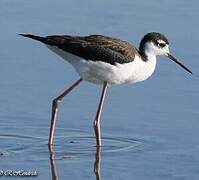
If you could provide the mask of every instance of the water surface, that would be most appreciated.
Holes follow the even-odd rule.
[[[38,176],[34,179],[76,179],[127,180],[131,179],[148,180],[197,180],[199,176],[199,126],[198,95],[199,83],[198,72],[199,66],[198,61],[199,57],[198,44],[199,40],[198,33],[199,22],[197,18],[199,14],[197,1],[156,1],[132,1],[128,0],[118,1],[91,1],[87,0],[81,1],[73,0],[61,1],[0,0],[0,7],[0,50],[0,103],[0,168],[4,170],[12,170],[29,169],[38,171]],[[92,122],[95,115],[101,89],[99,86],[84,82],[61,103],[55,137],[55,144],[49,153],[47,145],[50,121],[51,101],[55,97],[76,80],[78,76],[72,67],[51,52],[41,44],[18,36],[17,33],[32,33],[40,35],[59,34],[73,34],[83,35],[99,33],[127,40],[138,46],[141,38],[144,34],[153,31],[163,32],[170,39],[172,53],[179,57],[194,73],[193,77],[164,57],[159,57],[156,71],[150,79],[142,83],[113,87],[109,89],[102,118],[103,145],[101,149],[96,149]]]

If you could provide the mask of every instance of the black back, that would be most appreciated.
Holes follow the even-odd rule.
[[[56,46],[57,47],[65,51],[83,58],[87,60],[96,61],[100,61],[112,64],[113,65],[116,63],[120,63],[120,64],[132,62],[134,59],[136,54],[139,55],[138,50],[129,43],[128,42],[113,38],[101,35],[80,36],[58,35],[42,37],[32,35],[28,34],[20,34],[20,35],[34,39],[42,42],[48,45]]]

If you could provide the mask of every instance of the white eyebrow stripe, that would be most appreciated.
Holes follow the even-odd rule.
[[[157,40],[157,42],[161,44],[166,44],[166,42],[161,39]]]

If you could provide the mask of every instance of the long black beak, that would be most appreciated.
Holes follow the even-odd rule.
[[[179,65],[184,69],[190,73],[193,74],[191,70],[190,70],[186,67],[180,62],[172,55],[168,53],[167,52],[167,56],[173,61]]]

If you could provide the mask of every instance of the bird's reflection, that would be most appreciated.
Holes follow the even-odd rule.
[[[50,158],[49,156],[50,160],[50,164],[51,170],[52,180],[58,180],[58,176],[57,171],[55,157],[55,153],[52,146],[49,146],[49,152]]]
[[[94,171],[96,178],[96,180],[101,180],[100,174],[100,170],[101,158],[101,147],[100,146],[96,146],[95,160],[94,165]]]
[[[57,180],[59,179],[58,176],[56,164],[56,158],[55,151],[54,151],[52,146],[49,146],[49,152],[50,158],[49,156],[50,161],[50,165],[51,169],[52,180]],[[96,180],[101,180],[100,173],[101,156],[101,147],[96,146],[95,159],[94,166],[93,164],[94,171],[96,178]]]

